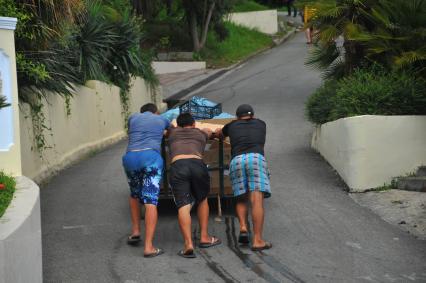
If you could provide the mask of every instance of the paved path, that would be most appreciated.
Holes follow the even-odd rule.
[[[192,86],[201,82],[222,71],[224,69],[202,69],[200,70],[191,70],[186,72],[170,73],[162,74],[158,76],[163,93],[163,98],[166,99],[182,91],[187,89]]]
[[[182,247],[173,204],[166,202],[162,203],[156,242],[167,254],[149,260],[142,257],[143,249],[128,247],[124,242],[129,229],[129,220],[127,202],[127,190],[120,163],[120,159],[125,147],[124,141],[64,171],[42,189],[43,257],[45,282],[334,282],[426,282],[426,242],[418,240],[382,220],[372,212],[356,204],[344,190],[344,186],[334,172],[320,156],[309,148],[311,126],[304,118],[303,110],[306,97],[321,83],[318,74],[305,68],[303,63],[307,48],[302,34],[298,34],[293,40],[250,61],[218,82],[203,90],[201,95],[222,103],[225,111],[232,112],[239,103],[249,103],[255,106],[256,115],[268,122],[268,132],[266,153],[272,174],[273,196],[266,203],[267,219],[264,236],[275,244],[273,250],[261,253],[255,253],[235,245],[238,224],[232,216],[225,217],[223,222],[211,222],[211,231],[223,239],[224,245],[203,251],[197,251],[198,259],[184,261],[175,254]]]

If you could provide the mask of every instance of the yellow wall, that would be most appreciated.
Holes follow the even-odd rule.
[[[46,118],[45,125],[52,130],[44,130],[48,148],[44,150],[41,156],[34,148],[35,143],[30,108],[25,104],[21,104],[21,141],[23,174],[39,182],[58,171],[92,151],[113,143],[125,137],[123,116],[118,87],[110,85],[97,81],[90,81],[84,86],[79,86],[70,102],[71,115],[67,117],[65,99],[58,95],[48,95],[48,103],[44,101],[44,114]],[[133,86],[130,92],[130,112],[138,112],[141,105],[151,102],[151,94],[143,79],[139,78],[133,82]],[[157,102],[161,101],[161,95],[157,94]]]
[[[21,164],[20,135],[19,127],[18,94],[16,72],[16,66],[14,38],[14,31],[9,29],[0,29],[0,52],[5,53],[9,59],[10,67],[10,72],[12,96],[13,122],[14,133],[13,140],[13,144],[8,150],[4,151],[0,151],[0,169],[7,173],[17,176],[22,175]],[[0,122],[0,129],[1,127],[1,120]],[[0,130],[0,134],[2,134],[1,129]]]

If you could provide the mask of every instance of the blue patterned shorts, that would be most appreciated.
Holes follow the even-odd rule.
[[[265,158],[262,154],[254,153],[248,153],[239,155],[233,158],[230,163],[230,177],[233,190],[234,196],[239,196],[246,193],[250,191],[259,191],[264,193],[264,197],[266,198],[270,197],[271,193],[269,174],[269,172]]]
[[[132,198],[138,198],[141,203],[148,204],[158,205],[158,201],[160,189],[160,182],[162,177],[163,165],[163,160],[160,154],[154,150],[142,150],[144,151],[127,152],[122,159],[125,172],[127,176],[128,182],[130,189],[130,194]]]

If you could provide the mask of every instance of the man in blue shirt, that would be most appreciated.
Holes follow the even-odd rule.
[[[163,169],[163,160],[161,156],[161,144],[164,132],[170,126],[170,122],[165,118],[158,115],[158,110],[155,104],[149,103],[141,107],[140,113],[135,113],[130,116],[128,120],[128,129],[129,141],[126,153],[122,159],[124,169],[126,173],[130,190],[130,196],[129,200],[130,206],[132,225],[132,232],[126,241],[131,245],[136,245],[141,241],[140,234],[140,212],[139,203],[143,204],[146,208],[145,219],[145,236],[144,257],[154,257],[163,253],[162,249],[154,247],[152,242],[158,218],[157,209],[158,200]]]

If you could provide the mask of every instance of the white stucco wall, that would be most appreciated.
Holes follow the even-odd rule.
[[[88,153],[113,143],[125,137],[123,117],[118,87],[95,81],[90,81],[84,86],[79,86],[70,103],[71,115],[67,116],[64,98],[58,95],[48,95],[48,103],[44,101],[44,114],[46,118],[45,125],[52,130],[44,130],[48,148],[44,150],[41,156],[34,148],[34,136],[30,109],[28,105],[22,103],[20,116],[21,132],[22,166],[23,174],[38,182],[48,177]],[[130,92],[130,112],[138,112],[141,105],[151,102],[151,93],[142,79],[138,78],[133,82],[133,86]],[[161,100],[161,92],[157,92],[157,103]]]
[[[257,29],[259,31],[268,34],[274,34],[278,32],[278,19],[277,10],[266,10],[264,11],[246,12],[236,13],[232,13],[227,15],[227,19],[232,22],[236,24],[241,25],[245,27]]]
[[[201,61],[191,62],[182,62],[160,61],[156,61],[152,63],[152,65],[156,74],[162,74],[171,73],[184,72],[192,70],[199,70],[206,69],[206,62]]]
[[[426,165],[426,116],[382,116],[366,115],[347,118],[327,123],[315,129],[312,141],[312,147],[318,151],[336,170],[352,191],[363,191],[390,183],[393,177],[401,176],[416,170],[418,166]]]
[[[39,187],[29,179],[23,176],[16,178],[17,186],[11,203],[0,220],[0,283],[7,283],[11,282],[18,283],[25,283],[30,282],[39,283],[43,282],[42,277],[42,251],[41,228]]]

